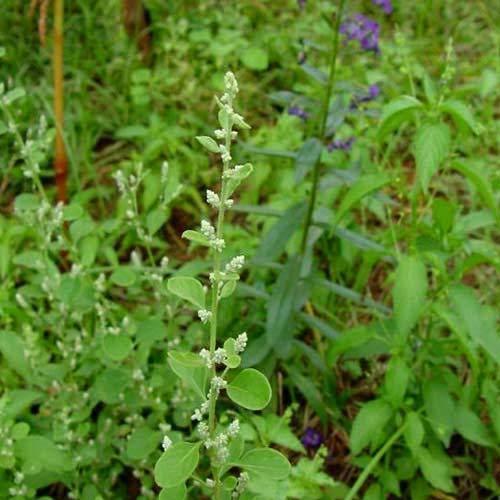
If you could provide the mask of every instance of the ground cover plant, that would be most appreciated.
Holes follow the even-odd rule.
[[[0,498],[160,499],[494,499],[500,494],[500,339],[497,328],[498,290],[498,57],[497,8],[492,2],[363,0],[359,1],[216,2],[5,0],[0,28]]]

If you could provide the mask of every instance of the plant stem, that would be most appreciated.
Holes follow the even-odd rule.
[[[347,495],[344,500],[353,500],[355,496],[366,480],[374,468],[385,454],[399,438],[403,433],[405,426],[406,425],[402,425],[386,442],[383,447],[379,450],[366,467],[358,478],[353,486]]]
[[[331,98],[336,75],[337,60],[339,45],[339,36],[340,24],[345,3],[345,0],[339,0],[334,27],[334,35],[329,70],[329,74],[326,91],[324,97],[322,108],[322,113],[319,131],[319,139],[323,142],[325,135]],[[301,245],[301,255],[304,256],[307,244],[308,233],[312,222],[312,218],[315,206],[319,180],[320,160],[320,155],[313,168],[313,174],[311,191],[309,199]]]
[[[211,296],[210,341],[210,355],[212,360],[217,346],[217,324],[218,318],[219,286],[220,280],[219,275],[221,271],[221,252],[214,248],[214,277],[212,285]],[[224,175],[231,161],[223,161],[222,178],[220,196],[220,202],[216,225],[216,239],[223,239],[223,228],[227,195],[226,194],[226,179]],[[214,437],[216,426],[216,409],[217,395],[215,391],[210,387],[209,419],[209,428],[210,436]],[[214,482],[213,495],[214,500],[219,500],[220,496],[220,482],[218,470],[212,463],[212,473]],[[229,129],[225,139],[225,146],[229,154],[231,150],[231,129]],[[211,378],[217,377],[217,373],[215,363],[213,363],[211,370]]]
[[[63,32],[64,0],[55,0],[54,7],[54,36],[53,59],[54,95],[54,114],[56,129],[54,167],[58,201],[66,203],[67,199],[67,192],[66,188],[67,176],[67,164],[68,162],[63,138],[64,120],[64,100],[63,77]]]

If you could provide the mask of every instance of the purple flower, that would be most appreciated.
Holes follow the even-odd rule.
[[[387,14],[391,14],[393,10],[393,8],[391,0],[372,0],[372,3],[377,6],[382,8],[385,13]]]
[[[351,137],[345,140],[338,139],[334,140],[327,145],[327,149],[330,153],[331,152],[335,150],[348,151],[350,150],[355,141],[355,137]]]
[[[298,106],[291,106],[288,110],[288,114],[292,116],[295,116],[303,120],[307,120],[309,116],[309,113],[303,109]]]
[[[324,442],[324,438],[320,432],[312,428],[307,428],[302,436],[301,441],[305,448],[311,449],[312,448],[317,448]]]
[[[300,10],[303,10],[305,8],[306,0],[297,0],[297,3]]]
[[[377,53],[379,52],[378,41],[379,43],[379,24],[375,21],[372,20],[361,14],[357,14],[349,19],[341,25],[340,30],[341,33],[346,36],[347,40],[357,40],[363,50],[370,51]]]
[[[380,89],[378,85],[376,84],[372,84],[374,85],[370,85],[368,89],[368,96],[370,100],[373,100],[377,98],[380,94]]]

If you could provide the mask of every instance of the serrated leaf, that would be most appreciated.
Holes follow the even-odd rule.
[[[375,190],[379,189],[390,181],[390,177],[386,174],[382,173],[383,174],[372,174],[361,177],[354,183],[345,196],[337,209],[334,220],[332,223],[335,227],[347,213],[352,208],[363,198]]]
[[[254,410],[260,410],[266,407],[271,398],[271,387],[266,377],[256,369],[248,368],[240,372],[227,386],[227,393],[230,399],[237,404],[247,409]]]
[[[396,129],[400,124],[413,118],[414,112],[423,108],[423,104],[416,98],[409,96],[401,96],[387,104],[383,109],[377,133],[379,140],[383,139],[386,135]]]
[[[420,468],[425,478],[434,487],[447,492],[452,493],[455,489],[452,479],[452,469],[446,461],[444,461],[438,456],[427,449],[421,448],[417,455]]]
[[[407,388],[410,376],[410,369],[404,360],[394,356],[389,362],[386,374],[385,380],[386,398],[396,409],[402,405],[404,396]]]
[[[487,206],[497,220],[500,218],[500,213],[492,187],[492,183],[484,174],[481,170],[481,166],[476,164],[472,161],[461,159],[460,160],[456,160],[451,163],[451,167],[459,172],[463,175],[473,184],[482,200]]]
[[[463,285],[454,285],[450,291],[450,298],[456,312],[468,332],[470,337],[475,343],[479,345],[495,360],[497,364],[500,364],[500,338],[497,331],[494,318],[486,315],[477,298],[473,290]]]
[[[490,433],[479,417],[471,410],[462,404],[458,404],[456,409],[455,420],[455,424],[458,432],[466,439],[482,446],[490,447],[495,445],[494,441]]]
[[[442,123],[433,124],[428,123],[423,125],[417,132],[414,143],[414,153],[418,180],[424,192],[427,193],[429,183],[434,174],[436,173],[449,152],[451,141],[451,136],[449,128],[446,124]]]
[[[406,421],[404,431],[404,437],[409,449],[415,454],[417,453],[422,443],[424,436],[425,432],[424,427],[421,420],[419,416],[416,412],[409,412],[406,417]]]
[[[455,122],[458,127],[463,130],[469,130],[478,136],[479,130],[471,110],[466,104],[461,101],[452,99],[443,102],[440,108],[443,112],[449,114]]]
[[[197,466],[199,461],[199,448],[202,443],[195,443],[179,442],[172,445],[169,449],[164,452],[157,462],[154,469],[154,475],[156,483],[163,488],[172,488],[180,485],[190,478]]]
[[[350,437],[350,449],[353,454],[358,454],[360,451],[371,443],[375,435],[379,433],[391,419],[393,414],[392,410],[389,404],[381,399],[377,399],[364,404],[354,420]]]
[[[167,288],[169,292],[193,304],[202,310],[205,306],[205,293],[202,284],[197,279],[190,277],[173,277],[168,280],[167,284]]]
[[[446,447],[448,447],[453,433],[454,423],[455,403],[444,382],[437,379],[426,381],[423,387],[423,392],[424,404],[428,420],[437,437],[441,440]]]

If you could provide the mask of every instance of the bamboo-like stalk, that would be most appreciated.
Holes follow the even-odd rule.
[[[68,161],[63,137],[64,125],[64,114],[63,59],[63,50],[64,38],[63,34],[64,12],[64,0],[54,0],[54,32],[53,61],[54,115],[56,130],[54,167],[57,192],[57,201],[67,203],[67,169]]]

